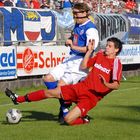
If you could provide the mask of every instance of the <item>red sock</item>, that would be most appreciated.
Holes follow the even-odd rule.
[[[69,125],[76,125],[85,124],[85,121],[80,117],[78,118],[73,122]]]
[[[26,101],[24,96],[18,96],[16,100],[18,103],[21,103]]]
[[[21,103],[27,101],[39,101],[47,98],[45,94],[45,90],[40,90],[33,92],[29,93],[25,96],[18,96],[17,101],[17,102]]]

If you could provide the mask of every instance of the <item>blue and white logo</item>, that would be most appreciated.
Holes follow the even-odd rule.
[[[2,80],[7,79],[11,79],[16,78],[16,51],[15,47],[0,47],[0,79]]]

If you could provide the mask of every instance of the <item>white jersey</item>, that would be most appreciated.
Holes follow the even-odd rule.
[[[83,57],[82,56],[70,55],[69,57],[65,58],[64,62],[63,63],[56,66],[50,73],[52,76],[53,74],[53,76],[56,81],[62,79],[64,81],[65,81],[66,84],[73,84],[77,83],[80,79],[84,78],[87,74],[87,71],[81,70],[79,68],[80,65],[82,60],[83,60]]]

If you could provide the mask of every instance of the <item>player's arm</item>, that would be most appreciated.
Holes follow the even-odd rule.
[[[87,51],[82,62],[80,66],[80,69],[86,69],[87,68],[87,64],[89,59],[90,58],[92,53],[94,49],[95,41],[93,40],[89,40],[89,42],[88,46]]]
[[[102,82],[105,86],[111,89],[116,90],[118,89],[120,85],[119,82],[120,81],[115,80],[111,83],[107,82],[106,81],[104,77],[100,74],[101,75],[99,75]]]
[[[70,38],[67,40],[65,44],[67,45],[65,46],[70,46],[71,48],[72,49],[78,51],[82,53],[86,53],[87,51],[87,47],[89,43],[89,40],[93,39],[95,41],[94,46],[94,51],[96,49],[98,45],[99,39],[98,31],[97,30],[93,28],[89,28],[86,32],[86,36],[87,40],[86,42],[86,46],[80,47],[82,46],[79,46],[73,45],[72,39]]]
[[[87,46],[80,47],[80,46],[73,45],[73,43],[71,39],[67,39],[66,43],[65,44],[65,45],[70,47],[72,49],[78,51],[82,53],[86,53],[87,49]]]

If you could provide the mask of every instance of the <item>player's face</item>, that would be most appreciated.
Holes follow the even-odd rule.
[[[82,19],[86,18],[87,14],[86,11],[82,11],[77,9],[73,9],[73,16],[77,24],[82,24],[84,20]]]
[[[117,52],[118,52],[118,49],[115,48],[115,46],[114,42],[108,41],[106,45],[105,52],[105,53],[108,57],[113,58],[115,57]]]

